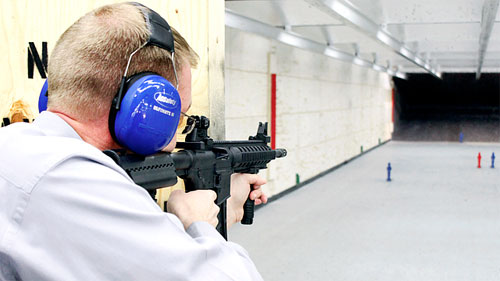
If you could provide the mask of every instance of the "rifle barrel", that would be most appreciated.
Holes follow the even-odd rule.
[[[276,153],[276,158],[281,158],[286,156],[287,155],[287,151],[286,149],[282,149],[278,148],[279,149],[275,149]]]

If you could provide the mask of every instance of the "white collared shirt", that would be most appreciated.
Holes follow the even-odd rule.
[[[0,280],[235,280],[262,280],[245,250],[237,244],[225,241],[213,227],[205,222],[194,222],[186,232],[179,219],[174,215],[163,212],[144,189],[136,185],[118,165],[96,148],[84,142],[68,124],[54,113],[43,112],[33,124],[21,123],[12,124],[0,130]]]

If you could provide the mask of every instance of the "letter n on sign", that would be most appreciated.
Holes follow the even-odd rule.
[[[27,64],[28,62],[28,78],[33,80],[34,70],[34,66],[36,65],[38,71],[42,79],[43,78],[47,78],[46,74],[48,62],[48,57],[47,42],[42,42],[42,54],[41,59],[34,42],[29,42]]]

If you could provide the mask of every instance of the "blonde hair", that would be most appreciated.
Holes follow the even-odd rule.
[[[48,68],[49,94],[48,109],[68,113],[83,120],[95,120],[102,117],[109,112],[112,99],[116,94],[130,54],[144,44],[151,34],[146,25],[142,10],[147,8],[127,3],[121,3],[104,6],[89,12],[78,20],[62,34],[50,56]],[[159,74],[175,84],[175,80],[169,51],[153,46],[146,46],[137,52],[132,59],[128,72],[128,76],[145,71],[151,71]],[[174,38],[176,69],[179,74],[181,68],[187,66],[196,67],[198,60],[198,56],[181,35],[176,30],[172,28]]]

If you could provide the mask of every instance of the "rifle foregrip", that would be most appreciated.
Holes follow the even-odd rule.
[[[243,207],[244,209],[244,214],[241,223],[244,224],[249,225],[253,223],[254,213],[254,207],[255,205],[254,200],[252,200],[249,198],[248,197]]]

